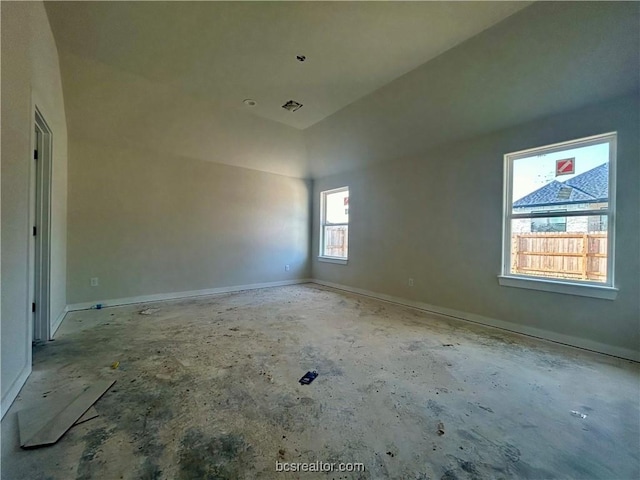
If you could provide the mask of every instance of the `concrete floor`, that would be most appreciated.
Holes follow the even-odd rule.
[[[414,310],[308,284],[184,300],[70,313],[54,340],[34,351],[34,372],[2,423],[2,479],[257,479],[284,478],[441,479],[561,478],[640,479],[640,368],[638,364],[462,322],[442,320]],[[19,448],[15,414],[73,386],[85,385],[98,378],[112,378],[118,381],[95,406],[101,416],[71,429],[55,446],[26,451]],[[365,473],[276,473],[276,462],[361,462],[366,467]],[[297,380],[309,369],[317,369],[319,376],[310,386],[301,386]],[[586,419],[572,414],[572,409],[587,414]],[[138,313],[152,307],[150,316]]]

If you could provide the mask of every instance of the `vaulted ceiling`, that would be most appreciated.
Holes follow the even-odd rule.
[[[69,134],[99,141],[299,177],[315,178],[410,154],[440,143],[501,128],[638,90],[640,3],[626,2],[379,2],[46,2],[46,8],[59,51]],[[290,99],[304,105],[294,113],[281,108]],[[255,107],[243,103],[246,98],[256,101]]]
[[[220,107],[239,108],[245,99],[252,99],[258,103],[246,111],[300,129],[304,129],[528,5],[530,2],[168,2],[47,2],[47,9],[59,47],[83,58],[97,61],[200,98],[205,98]],[[294,113],[281,108],[289,99],[302,103],[303,107]],[[297,56],[305,56],[303,63]]]

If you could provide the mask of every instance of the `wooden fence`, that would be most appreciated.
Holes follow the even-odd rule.
[[[521,233],[512,235],[512,273],[516,273],[540,276],[605,282],[607,273],[607,232],[576,233],[566,232],[542,232],[540,233]]]
[[[339,257],[347,257],[348,247],[348,226],[325,226],[325,255]]]

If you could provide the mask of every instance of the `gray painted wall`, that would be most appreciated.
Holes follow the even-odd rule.
[[[32,137],[34,117],[34,105],[38,107],[51,128],[53,135],[51,222],[51,282],[50,315],[52,323],[60,318],[66,306],[66,285],[67,129],[57,51],[43,4],[39,2],[2,2],[2,257],[1,385],[3,416],[31,369],[31,320],[29,290],[30,201],[29,196],[29,170],[32,163]]]
[[[64,80],[65,100],[69,129],[75,136],[100,142],[151,150],[161,153],[203,160],[296,177],[304,177],[306,170],[306,154],[302,131],[249,113],[239,98],[233,108],[226,108],[204,98],[199,98],[98,62],[81,58],[62,49],[60,53],[60,62]]]
[[[637,352],[640,348],[640,229],[639,97],[630,95],[571,112],[425,151],[420,154],[314,181],[313,254],[312,276],[318,279],[526,326]],[[506,153],[611,131],[618,131],[618,177],[616,263],[616,285],[619,289],[618,299],[611,301],[499,286],[497,278],[501,267],[503,179],[503,155]],[[318,262],[319,200],[321,190],[350,186],[350,217],[349,262],[346,266]],[[408,278],[414,278],[415,287],[408,287]]]
[[[71,137],[69,168],[69,223],[68,294],[69,304],[147,295],[309,278],[309,184],[303,180],[205,161],[119,146],[99,144],[92,141]],[[90,277],[99,277],[99,287],[90,287]]]

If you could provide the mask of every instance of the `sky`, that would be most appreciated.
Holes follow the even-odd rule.
[[[513,166],[513,200],[516,201],[521,198],[554,180],[562,182],[609,161],[609,142],[593,145],[541,155],[536,155],[515,160]],[[575,157],[575,174],[555,176],[556,160]]]
[[[331,223],[348,223],[348,200],[349,194],[347,190],[326,195],[326,220]]]

